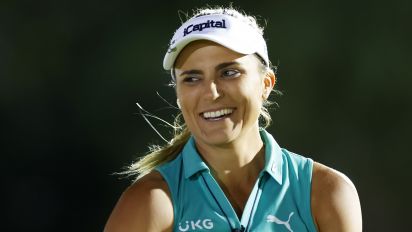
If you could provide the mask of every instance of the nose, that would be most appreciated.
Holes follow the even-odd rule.
[[[206,83],[205,91],[205,95],[204,96],[211,100],[216,100],[222,96],[222,92],[219,88],[217,83],[214,81],[210,81]]]

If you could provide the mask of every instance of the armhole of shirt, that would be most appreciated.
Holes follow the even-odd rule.
[[[159,172],[163,178],[166,182],[171,196],[170,196],[172,201],[173,211],[173,230],[174,232],[176,227],[177,229],[177,222],[176,218],[178,214],[177,215],[176,202],[177,202],[176,195],[173,188],[172,189],[172,185],[171,181],[168,176],[164,171],[164,170],[160,168],[156,168],[155,171]]]
[[[313,168],[313,164],[314,164],[313,160],[309,158],[307,158],[307,168],[305,168],[307,179],[308,180],[304,182],[306,186],[304,186],[307,191],[306,191],[304,203],[305,205],[305,209],[307,213],[304,215],[308,215],[309,216],[305,219],[308,224],[309,228],[309,231],[312,231],[317,232],[317,231],[313,215],[312,216],[311,203],[312,181]]]

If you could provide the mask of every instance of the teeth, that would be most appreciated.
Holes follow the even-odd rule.
[[[204,112],[203,115],[204,118],[215,118],[230,114],[233,112],[233,109],[225,108],[227,109],[222,109],[217,111],[209,112]]]

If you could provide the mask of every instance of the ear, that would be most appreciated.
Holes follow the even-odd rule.
[[[273,71],[272,70],[268,70],[270,71],[267,71],[264,77],[264,85],[263,98],[266,100],[269,96],[276,83],[276,77]]]

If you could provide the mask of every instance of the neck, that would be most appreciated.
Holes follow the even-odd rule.
[[[213,146],[197,143],[196,143],[198,151],[206,162],[215,176],[223,182],[229,181],[234,184],[238,181],[245,181],[245,177],[253,182],[257,177],[264,166],[265,159],[264,154],[264,147],[259,133],[259,129],[257,128],[246,135],[228,144],[217,146]]]

